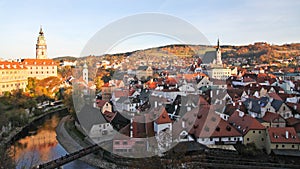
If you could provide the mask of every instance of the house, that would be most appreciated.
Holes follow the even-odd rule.
[[[146,79],[149,77],[153,76],[153,68],[152,70],[151,66],[139,66],[136,71],[136,75],[138,79],[141,79],[142,77]]]
[[[110,140],[115,133],[113,128],[110,123],[108,123],[102,115],[99,109],[95,108],[91,105],[85,104],[78,114],[77,115],[78,120],[76,124],[77,129],[94,141],[97,142],[102,141],[105,139]]]
[[[262,125],[259,121],[249,115],[244,113],[244,112],[237,110],[229,117],[228,122],[231,124],[242,133],[243,137],[243,144],[253,143],[255,144],[257,148],[261,149],[265,148],[266,131],[265,129],[266,127]]]
[[[262,120],[261,124],[268,128],[271,127],[286,127],[286,122],[284,118],[279,114],[273,112],[269,112],[267,111],[262,119]]]
[[[104,113],[105,111],[112,112],[112,106],[109,102],[104,100],[96,99],[96,105],[99,109],[100,108],[101,113]]]
[[[186,113],[182,118],[177,121],[173,122],[173,133],[174,141],[196,141],[199,143],[206,145],[210,145],[223,144],[221,145],[235,144],[238,142],[242,142],[242,134],[227,122],[219,117],[211,108],[209,105],[202,105],[204,106],[197,107]]]
[[[286,119],[290,117],[293,117],[293,115],[290,109],[284,102],[280,100],[276,100],[274,99],[271,103],[271,105],[275,110],[276,113],[281,115],[282,117]]]
[[[299,136],[297,136],[295,129],[292,127],[287,127],[277,128],[271,127],[267,129],[267,133],[266,150],[269,155],[272,151],[276,154],[286,150],[294,150],[298,151],[300,150],[299,145],[300,147],[300,141]]]
[[[139,98],[125,97],[122,96],[116,103],[115,101],[115,109],[120,112],[137,112],[137,108],[141,105],[141,102]]]
[[[212,85],[212,82],[208,79],[210,78],[206,76],[202,78],[197,84],[197,88],[200,89],[202,87],[207,87],[207,88]]]

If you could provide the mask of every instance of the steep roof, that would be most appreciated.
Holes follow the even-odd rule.
[[[81,126],[88,132],[89,132],[93,125],[106,123],[106,121],[102,115],[99,109],[95,108],[91,105],[87,105],[87,103],[81,110],[77,115],[78,121],[79,121]]]
[[[292,127],[281,127],[277,128],[271,127],[267,129],[271,143],[300,143],[300,140],[294,128]]]
[[[263,121],[268,122],[273,122],[275,120],[282,118],[280,114],[275,113],[267,111],[262,119]]]
[[[155,121],[155,123],[160,124],[170,123],[172,122],[167,112],[163,106],[161,106],[157,112],[156,117],[158,116],[158,117]]]
[[[229,117],[228,122],[230,123],[243,133],[244,136],[249,130],[264,130],[265,128],[259,121],[247,114],[245,114],[239,111],[236,111]]]
[[[173,124],[173,134],[178,137],[181,132],[181,131],[185,130],[191,135],[197,138],[221,137],[237,136],[241,136],[241,133],[230,125],[230,124],[219,117],[214,111],[213,107],[212,107],[208,105],[202,105],[204,106],[197,107],[193,109],[187,113],[180,119]],[[182,123],[184,123],[184,127],[183,128]]]
[[[277,111],[278,111],[283,103],[283,101],[277,100],[274,99],[271,104],[272,107]]]

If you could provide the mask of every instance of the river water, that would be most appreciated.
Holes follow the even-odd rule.
[[[33,125],[28,133],[25,133],[25,136],[16,141],[14,145],[11,148],[12,155],[15,160],[17,165],[17,169],[26,168],[30,168],[35,165],[42,163],[44,163],[62,156],[68,153],[64,149],[58,142],[56,138],[56,134],[55,129],[59,122],[61,118],[59,115],[56,114],[42,121],[35,125]],[[95,169],[95,168],[81,161],[77,160],[67,164],[62,167],[65,169]]]

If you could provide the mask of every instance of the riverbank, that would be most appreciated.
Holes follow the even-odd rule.
[[[10,132],[9,132],[8,136],[3,138],[0,142],[0,146],[7,146],[11,145],[11,143],[15,142],[19,137],[19,136],[27,130],[28,130],[31,125],[36,122],[42,119],[55,113],[57,113],[65,111],[67,109],[66,107],[62,107],[54,110],[49,111],[38,116],[31,118],[28,124],[22,127],[17,127]]]
[[[89,145],[85,142],[74,133],[72,136],[68,133],[73,132],[72,129],[66,128],[66,124],[68,123],[72,123],[72,119],[70,119],[70,115],[62,118],[58,125],[56,129],[57,136],[57,140],[68,153],[72,153],[84,148]],[[90,165],[101,168],[109,168],[111,169],[124,168],[112,163],[108,162],[100,157],[92,154],[90,154],[81,158],[80,159],[80,160]]]

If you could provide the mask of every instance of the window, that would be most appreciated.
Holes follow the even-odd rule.
[[[118,145],[121,143],[119,141],[115,141],[115,144]]]
[[[128,142],[127,141],[123,141],[123,145],[128,145]]]
[[[286,147],[284,146],[286,145],[282,145],[282,148]]]
[[[259,131],[259,134],[261,134],[261,131]]]
[[[276,149],[280,146],[276,145]]]
[[[247,138],[247,142],[248,141],[251,139]]]
[[[255,133],[255,131],[252,132]]]
[[[261,141],[264,141],[264,138],[261,138]]]
[[[292,149],[293,148],[296,146],[292,145]]]

